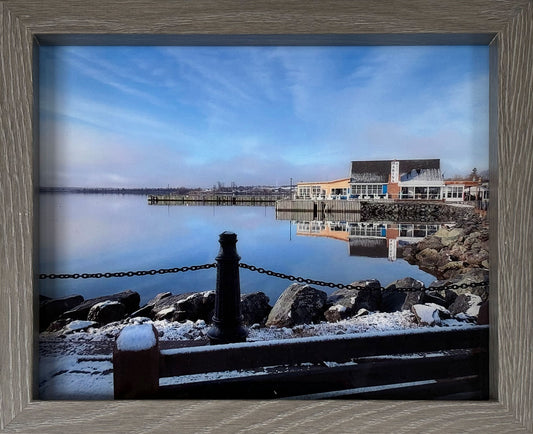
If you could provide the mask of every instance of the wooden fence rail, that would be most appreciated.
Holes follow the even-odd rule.
[[[129,350],[126,356],[115,348],[114,357],[115,398],[205,398],[258,399],[288,397],[365,397],[388,398],[393,397],[405,399],[457,397],[483,399],[488,397],[488,326],[469,326],[465,327],[394,331],[387,334],[368,333],[323,337],[318,337],[161,350],[157,347],[150,349],[152,356]],[[158,379],[132,374],[130,366],[139,366],[138,357],[149,361],[156,354],[159,373]]]

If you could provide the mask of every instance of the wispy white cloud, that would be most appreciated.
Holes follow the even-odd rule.
[[[116,63],[114,64],[104,60],[98,56],[88,54],[86,51],[69,47],[65,47],[66,51],[64,54],[66,64],[70,66],[73,74],[78,74],[87,78],[98,82],[104,86],[113,88],[126,95],[132,96],[141,101],[157,106],[164,107],[169,107],[165,101],[144,89],[154,86],[154,81],[143,78],[134,71],[128,70]]]
[[[48,123],[55,136],[42,141],[50,155],[63,154],[64,164],[54,167],[72,185],[76,181],[140,185],[193,184],[209,185],[216,181],[255,182],[268,183],[268,179],[323,179],[347,176],[350,160],[374,158],[440,158],[447,171],[463,171],[473,165],[487,166],[488,140],[488,100],[487,65],[474,65],[472,59],[483,59],[487,54],[455,53],[448,48],[422,47],[393,48],[375,47],[221,47],[145,47],[136,52],[134,48],[107,50],[103,48],[75,47],[52,59],[43,56],[44,73],[41,82],[41,118]]]

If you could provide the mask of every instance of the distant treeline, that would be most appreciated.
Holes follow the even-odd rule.
[[[93,187],[89,188],[75,187],[40,187],[40,192],[49,193],[76,193],[99,194],[130,194],[147,195],[154,194],[152,195],[169,194],[188,194],[192,192],[199,192],[203,190],[200,188],[188,188],[184,187],[164,188],[107,188]]]

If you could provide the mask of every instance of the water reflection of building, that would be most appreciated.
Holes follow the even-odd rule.
[[[326,237],[345,241],[349,243],[349,256],[361,256],[379,258],[387,258],[393,262],[397,259],[398,251],[404,246],[418,241],[436,232],[442,226],[436,223],[428,224],[422,223],[418,224],[412,223],[356,222],[310,221],[296,221],[297,235],[305,236]]]

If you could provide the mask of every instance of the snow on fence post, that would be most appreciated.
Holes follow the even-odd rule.
[[[154,326],[150,324],[138,324],[124,327],[115,341],[113,352],[113,371],[114,399],[134,399],[154,397],[159,387],[159,356],[158,333]]]
[[[239,256],[236,249],[237,235],[231,232],[222,232],[219,237],[220,249],[216,258],[217,264],[217,276],[215,302],[215,310],[213,318],[213,325],[207,333],[211,344],[222,344],[240,342],[245,342],[248,333],[242,324],[242,318],[240,304]]]

